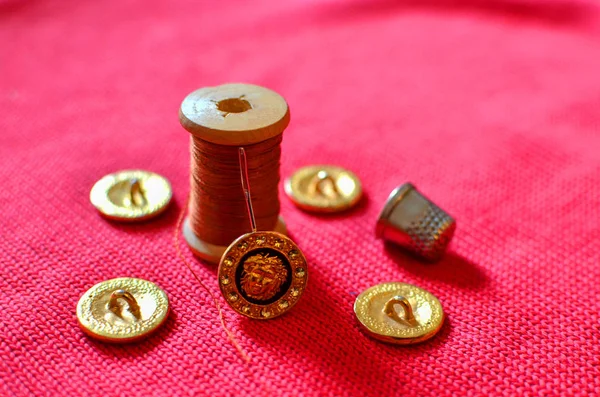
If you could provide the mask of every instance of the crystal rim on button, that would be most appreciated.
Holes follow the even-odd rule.
[[[306,259],[295,243],[284,235],[274,232],[262,232],[258,231],[243,235],[230,245],[224,254],[218,268],[218,276],[220,289],[227,303],[238,313],[251,318],[264,320],[275,318],[289,311],[299,300],[306,287],[308,275]]]

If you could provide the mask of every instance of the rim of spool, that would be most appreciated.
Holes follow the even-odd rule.
[[[196,137],[215,144],[233,146],[239,146],[255,144],[280,135],[290,122],[290,114],[288,104],[282,96],[271,90],[257,85],[237,83],[231,83],[212,87],[205,87],[192,92],[183,100],[179,112],[180,123],[185,129]]]
[[[192,230],[189,221],[189,217],[186,217],[182,226],[182,231],[187,244],[191,250],[193,254],[204,260],[217,265],[220,261],[223,254],[229,246],[221,246],[212,244],[199,239]],[[279,215],[277,224],[274,229],[274,231],[287,236],[287,228],[283,217]]]

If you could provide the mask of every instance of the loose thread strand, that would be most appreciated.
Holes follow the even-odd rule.
[[[185,204],[185,205],[182,209],[178,218],[174,233],[174,245],[178,256],[189,270],[200,285],[210,296],[213,301],[214,305],[218,312],[218,316],[222,327],[226,334],[229,341],[236,349],[244,361],[249,364],[251,360],[249,356],[240,345],[231,330],[227,327],[219,301],[215,295],[194,271],[184,255],[181,249],[179,232],[181,229],[182,225],[190,199],[189,194]]]

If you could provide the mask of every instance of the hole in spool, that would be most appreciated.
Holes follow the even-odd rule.
[[[247,101],[241,98],[230,98],[228,99],[221,100],[216,103],[218,110],[227,113],[241,113],[246,111],[252,109],[251,104]]]

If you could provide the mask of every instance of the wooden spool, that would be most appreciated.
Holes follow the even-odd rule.
[[[181,124],[193,137],[216,145],[244,147],[259,143],[282,134],[290,120],[289,108],[283,97],[276,93],[263,87],[247,84],[226,84],[218,86],[202,88],[191,93],[184,99],[180,107],[179,116]],[[212,263],[218,263],[231,241],[226,244],[217,244],[198,237],[194,232],[188,215],[183,224],[183,233],[187,243],[195,255]],[[267,230],[271,230],[286,234],[286,226],[280,215],[276,224],[267,226]],[[243,197],[244,193],[241,189],[230,193]],[[220,218],[224,226],[228,225],[226,216]],[[246,230],[239,230],[238,236],[247,233]],[[190,212],[194,207],[194,203],[190,203]]]

